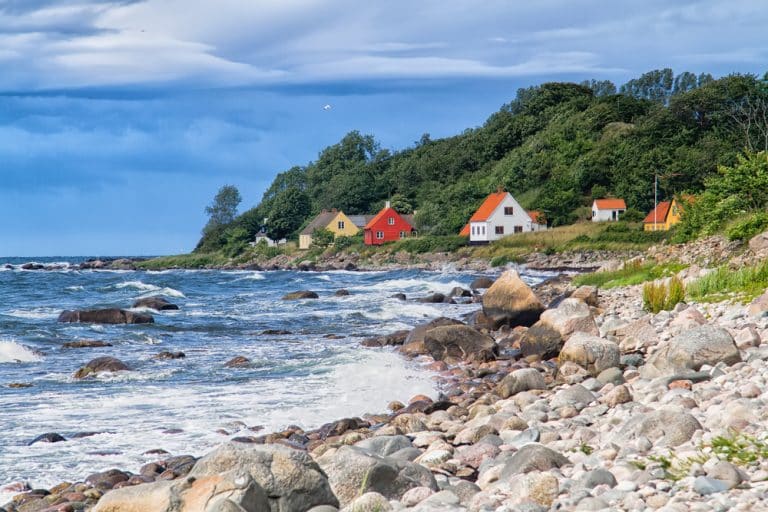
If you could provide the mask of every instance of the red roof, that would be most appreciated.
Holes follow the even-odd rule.
[[[470,225],[468,222],[462,229],[459,234],[459,236],[466,236],[466,237],[470,236]]]
[[[671,203],[668,201],[664,201],[657,204],[656,208],[652,210],[646,217],[643,222],[645,223],[664,222],[666,218],[670,208]]]
[[[490,194],[485,200],[477,211],[470,217],[470,222],[482,222],[487,220],[499,205],[507,196],[507,192],[496,192]]]
[[[372,229],[389,211],[393,212],[396,216],[400,218],[409,226],[413,229],[413,226],[403,217],[407,217],[399,214],[393,208],[386,206],[378,213],[366,224],[364,229]]]
[[[626,202],[622,199],[597,199],[593,202],[595,202],[597,209],[604,210],[622,209],[626,209]]]
[[[542,212],[536,211],[527,211],[528,214],[534,224],[542,224],[545,222],[540,222],[540,220],[543,216]]]

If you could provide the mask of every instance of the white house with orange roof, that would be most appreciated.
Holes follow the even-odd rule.
[[[535,231],[546,229],[546,222],[542,222],[544,216],[539,212],[529,212],[522,208],[510,193],[500,189],[487,197],[470,219],[469,223],[463,228],[460,234],[469,237],[471,243],[487,243],[512,234]]]
[[[592,207],[592,222],[614,221],[618,221],[627,208],[624,199],[606,198],[604,199],[594,199]]]

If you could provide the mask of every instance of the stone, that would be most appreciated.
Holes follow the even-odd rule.
[[[479,277],[474,279],[470,285],[471,290],[488,289],[494,284],[494,280],[490,278],[486,277]]]
[[[242,356],[236,356],[225,363],[224,367],[233,368],[247,368],[252,364],[250,359],[246,357]]]
[[[583,488],[588,489],[592,489],[599,485],[606,485],[611,488],[615,487],[617,483],[616,479],[612,473],[605,469],[600,468],[595,470],[589,471],[580,478],[578,483]]]
[[[130,368],[120,360],[113,357],[105,356],[93,359],[76,371],[73,378],[81,379],[104,372],[130,371]]]
[[[658,335],[646,316],[642,318],[635,320],[624,326],[616,329],[615,334],[616,338],[619,339],[619,347],[622,354],[625,354],[640,351],[645,351],[658,343]]]
[[[301,290],[299,291],[291,292],[283,296],[281,300],[290,300],[313,299],[318,299],[319,295],[315,292],[306,290]]]
[[[560,333],[553,328],[541,322],[537,322],[524,333],[520,341],[520,350],[524,356],[539,356],[543,359],[548,359],[557,356],[562,348],[564,341]]]
[[[346,506],[362,493],[373,491],[378,492],[388,499],[400,499],[405,492],[416,487],[427,487],[433,490],[438,490],[437,483],[429,470],[418,464],[380,456],[358,447],[348,446],[341,446],[334,452],[327,452],[317,458],[317,462],[327,476],[334,493],[339,500],[342,506]]]
[[[620,362],[620,351],[618,346],[614,343],[599,337],[590,335],[585,333],[577,332],[572,335],[565,343],[558,357],[559,362],[571,361],[583,367],[593,376],[597,376],[604,370],[613,367],[617,367]]]
[[[580,300],[587,304],[589,306],[596,307],[599,305],[598,296],[598,288],[594,286],[579,286],[569,297]]]
[[[716,479],[704,476],[699,476],[694,480],[693,487],[694,490],[701,495],[708,495],[723,492],[729,489],[729,487],[727,483]]]
[[[112,344],[106,342],[95,340],[76,340],[78,341],[68,342],[62,344],[62,349],[92,348],[112,347]]]
[[[618,443],[635,440],[642,437],[656,441],[662,446],[675,447],[690,440],[694,433],[703,428],[696,418],[686,411],[682,409],[670,407],[645,413],[634,412],[616,435]]]
[[[483,314],[493,322],[494,328],[505,324],[511,326],[522,325],[529,326],[534,324],[539,318],[545,308],[528,285],[522,280],[517,272],[513,270],[508,270],[502,274],[486,292],[483,298]]]
[[[422,303],[456,303],[450,297],[445,295],[441,293],[435,293],[425,297],[417,298],[416,301]]]
[[[398,346],[404,343],[410,331],[408,330],[400,330],[389,334],[365,339],[361,343],[361,345],[368,347]]]
[[[427,323],[418,325],[409,332],[404,341],[400,350],[407,355],[428,354],[425,344],[425,337],[427,332],[437,327],[443,326],[464,325],[463,323],[457,320],[444,317],[439,317]]]
[[[389,456],[401,450],[414,447],[408,437],[401,435],[395,435],[393,436],[377,436],[355,443],[356,446],[372,453],[382,456]]]
[[[740,353],[731,334],[725,329],[708,325],[703,325],[680,333],[668,341],[661,344],[658,348],[648,359],[642,370],[647,377],[656,377],[670,375],[687,371],[697,371],[704,365],[714,366],[720,362],[731,365],[741,361]]]
[[[595,400],[595,395],[581,384],[576,384],[560,390],[550,399],[549,405],[553,409],[557,409],[568,406],[572,406],[579,410],[583,409]]]
[[[696,307],[689,306],[678,314],[669,324],[669,329],[672,334],[678,334],[678,333],[707,323],[706,319]]]
[[[187,357],[184,352],[180,352],[162,351],[154,356],[155,359],[179,359]]]
[[[28,443],[30,446],[34,444],[43,442],[44,443],[53,443],[66,441],[66,439],[61,435],[57,433],[46,433],[38,436]]]
[[[742,475],[736,466],[730,462],[720,460],[706,470],[706,476],[724,482],[728,485],[728,489],[734,488],[741,484],[743,480]]]
[[[755,235],[748,243],[750,250],[756,254],[759,254],[765,251],[768,247],[768,231]]]
[[[344,289],[339,289],[334,292],[334,296],[338,297],[349,296],[350,294],[350,292],[348,290]]]
[[[576,331],[597,336],[599,331],[588,305],[584,302],[576,298],[567,298],[560,303],[557,308],[547,310],[542,313],[539,322],[544,325],[550,327],[559,333],[563,339],[567,339]]]
[[[509,438],[505,438],[506,444],[515,448],[519,449],[524,446],[531,443],[535,443],[539,442],[540,438],[540,431],[535,428],[529,428],[520,433],[513,436]]]
[[[527,391],[535,389],[546,389],[546,383],[544,377],[539,371],[534,368],[525,368],[516,370],[505,376],[497,386],[495,391],[503,400],[522,391]]]
[[[493,500],[489,503],[490,507],[479,507],[486,492],[479,493],[474,496],[470,505],[470,510],[495,509],[503,505],[511,505],[516,507],[512,510],[526,510],[520,507],[532,504],[549,508],[554,502],[560,492],[557,476],[547,472],[533,471],[523,475],[517,475],[509,481],[505,479],[488,488],[488,492]],[[527,510],[542,510],[539,508],[531,509]]]
[[[518,474],[527,473],[531,471],[547,471],[554,468],[558,468],[571,463],[566,457],[559,453],[538,443],[531,443],[523,446],[509,458],[501,472],[500,479],[507,480]]]
[[[482,443],[472,444],[474,445],[460,446],[456,449],[454,456],[462,465],[470,467],[477,470],[485,460],[493,459],[500,453],[500,449],[492,444]]]
[[[415,506],[431,496],[436,492],[428,487],[416,487],[411,489],[404,494],[401,499],[401,503],[407,507],[411,507]]]
[[[57,321],[64,323],[84,323],[107,324],[143,324],[154,323],[154,319],[151,315],[136,313],[129,311],[116,308],[107,308],[109,309],[91,310],[77,310],[73,311],[67,310],[63,311],[59,316]]]
[[[623,373],[618,367],[612,367],[602,371],[597,377],[597,379],[601,385],[610,384],[619,385],[625,383],[625,379]]]
[[[338,506],[339,502],[334,495],[327,476],[307,452],[290,448],[279,444],[247,444],[230,442],[220,446],[197,461],[188,477],[197,478],[219,474],[234,470],[246,472],[264,489],[269,500],[270,509],[274,512],[286,512],[296,510],[305,510],[318,505]]]
[[[625,385],[619,385],[612,389],[599,399],[600,402],[611,407],[615,407],[622,404],[631,402],[633,398],[628,387]]]
[[[471,291],[461,287],[455,287],[450,291],[449,296],[452,297],[472,297],[472,293]]]
[[[151,296],[149,297],[141,298],[135,301],[132,308],[146,308],[153,309],[157,311],[178,310],[179,306],[170,302],[162,296]]]
[[[353,500],[350,504],[342,509],[342,512],[388,512],[394,510],[386,497],[376,492],[367,492]]]
[[[481,333],[466,325],[453,325],[451,326],[436,327],[426,332],[424,340],[426,349],[435,360],[442,360],[452,364],[461,361],[484,362],[496,359],[497,348],[494,340],[490,337]]]
[[[759,318],[765,316],[768,312],[768,291],[765,291],[764,293],[757,297],[748,305],[747,310],[747,314],[753,317]]]

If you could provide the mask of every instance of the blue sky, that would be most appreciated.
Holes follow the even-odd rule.
[[[610,79],[619,84],[648,70],[662,67],[721,75],[733,72],[763,73],[768,70],[767,7],[761,0],[659,1],[569,1],[457,0],[365,2],[346,0],[0,0],[0,256],[168,254],[191,251],[206,220],[203,210],[222,184],[236,184],[244,198],[242,209],[256,204],[276,173],[314,159],[320,150],[354,129],[374,135],[382,146],[397,149],[411,144],[426,132],[437,138],[480,124],[523,86],[554,80]]]

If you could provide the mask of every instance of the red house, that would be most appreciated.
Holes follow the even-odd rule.
[[[394,241],[411,236],[415,230],[412,225],[412,216],[408,215],[401,215],[392,208],[388,201],[385,207],[367,223],[364,229],[364,243],[367,245],[380,245],[386,242]]]

